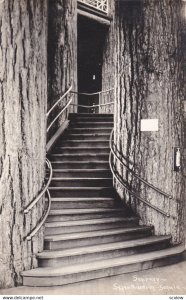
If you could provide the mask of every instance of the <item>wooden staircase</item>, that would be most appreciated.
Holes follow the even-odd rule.
[[[50,188],[52,199],[52,206],[45,227],[44,251],[37,254],[38,268],[22,272],[23,284],[29,286],[53,286],[66,284],[141,270],[176,262],[180,259],[181,247],[170,247],[171,236],[154,236],[152,226],[140,226],[138,216],[134,215],[118,198],[112,185],[112,176],[109,166],[109,138],[113,125],[113,115],[101,114],[70,114],[70,127],[60,139],[56,145],[50,157],[53,168],[53,176]]]

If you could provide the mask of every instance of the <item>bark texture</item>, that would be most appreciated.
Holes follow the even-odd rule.
[[[115,88],[115,64],[116,40],[115,35],[116,31],[115,20],[115,1],[109,1],[110,13],[111,19],[112,17],[110,26],[106,35],[103,51],[103,57],[102,78],[102,89],[103,91],[108,90]],[[105,104],[107,103],[114,102],[115,96],[115,90],[111,91],[107,93],[101,94],[100,101],[101,104]],[[103,113],[114,113],[114,104],[110,105],[102,106],[100,108],[100,112]]]
[[[0,287],[9,287],[21,284],[21,279],[20,272],[24,269],[29,269],[37,265],[34,256],[42,247],[42,230],[31,242],[27,242],[23,239],[37,223],[41,216],[43,211],[43,203],[41,203],[26,216],[23,213],[23,208],[29,204],[38,194],[42,187],[44,182],[45,158],[46,132],[46,123],[45,118],[46,110],[47,88],[47,0],[21,0],[19,1],[8,0],[0,2],[0,113],[0,230]]]
[[[165,217],[159,213],[127,195],[120,186],[116,184],[118,191],[137,212],[140,216],[144,224],[154,224],[156,234],[171,234],[173,243],[178,243],[183,240],[183,217],[184,183],[181,172],[174,172],[173,147],[181,147],[181,154],[183,149],[182,122],[182,106],[184,81],[182,69],[183,59],[181,44],[181,15],[182,5],[180,0],[148,0],[146,1],[117,1],[116,14],[116,96],[115,129],[115,143],[119,152],[132,163],[128,165],[135,170],[140,176],[174,197],[170,200],[141,184],[117,164],[118,173],[128,182],[128,187],[133,189],[142,197],[159,208],[171,214],[170,218]],[[159,132],[140,132],[140,119],[155,119],[159,119]]]
[[[71,84],[74,91],[77,91],[77,1],[71,0],[49,0],[48,15],[48,91],[49,95],[48,102],[48,110],[52,105],[52,104],[62,96],[68,89]],[[55,110],[53,115],[57,115],[59,109],[65,105],[69,99],[69,97],[73,97],[75,102],[76,96],[71,94],[63,100],[59,107]],[[59,120],[59,125],[65,120],[68,114],[64,114]],[[74,107],[72,106],[70,111],[74,111]]]

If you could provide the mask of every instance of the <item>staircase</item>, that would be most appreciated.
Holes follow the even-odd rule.
[[[113,115],[101,114],[70,114],[70,126],[59,140],[50,156],[53,168],[53,176],[50,188],[52,199],[52,204],[45,228],[44,251],[37,254],[38,268],[22,272],[23,284],[29,286],[56,286],[98,278],[142,270],[177,262],[178,258],[179,247],[170,247],[171,236],[153,236],[153,226],[139,226],[139,218],[130,211],[118,198],[112,185],[112,176],[109,166],[109,139],[113,124]]]

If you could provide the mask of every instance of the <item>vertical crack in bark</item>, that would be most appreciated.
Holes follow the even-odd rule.
[[[13,1],[10,1],[8,1],[8,7],[9,21],[10,37],[10,42],[13,47],[14,41],[13,26],[12,22],[13,18],[12,20],[13,5]],[[12,2],[12,6],[11,3],[11,2]]]
[[[25,125],[25,107],[24,103],[23,86],[22,77],[20,73],[19,74],[19,86],[20,102],[20,118],[21,124],[22,140],[24,146],[26,144],[26,140]]]

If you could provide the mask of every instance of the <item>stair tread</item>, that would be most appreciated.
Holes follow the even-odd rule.
[[[112,187],[102,186],[104,187],[49,187],[49,190],[61,190],[59,189],[66,190],[78,190],[76,191],[83,190],[94,190],[94,191],[102,189],[111,189],[114,187],[110,186]]]
[[[107,142],[107,140],[87,140],[81,139],[83,140],[77,139],[78,140],[73,139],[75,140],[69,140],[67,141],[70,142],[82,142],[80,143],[85,142],[83,143],[87,142],[86,143],[92,142],[97,143],[103,142],[108,143],[109,140],[109,138]],[[68,140],[66,140],[64,140],[66,141],[62,141],[65,142]]]
[[[74,221],[62,221],[46,223],[45,224],[46,227],[57,227],[61,226],[62,227],[75,226],[88,225],[99,224],[103,224],[113,222],[121,222],[132,221],[136,221],[140,219],[137,217],[124,217],[126,218],[120,217],[112,217],[110,218],[93,219]]]
[[[53,172],[82,172],[80,171],[84,172],[88,172],[86,173],[91,172],[95,172],[104,171],[108,171],[106,170],[110,171],[110,168],[100,169],[57,169],[53,168]]]
[[[82,165],[82,164],[87,163],[109,163],[108,160],[102,161],[96,160],[92,162],[93,161],[82,161],[84,162],[80,161],[71,161],[65,160],[67,161],[51,161],[51,163],[62,163],[60,164],[65,163],[78,163]]]
[[[152,251],[147,253],[141,254],[137,254],[128,256],[109,259],[107,259],[99,261],[95,261],[92,264],[88,263],[59,267],[54,267],[38,268],[22,272],[22,275],[27,277],[31,276],[40,277],[49,277],[47,276],[53,277],[72,274],[79,273],[87,272],[101,269],[105,269],[113,267],[121,266],[144,262],[167,257],[178,254],[180,254],[184,251],[184,247],[181,245],[177,246],[175,246],[167,249],[156,251]]]
[[[95,114],[91,113],[70,113],[69,116],[74,116],[72,117],[77,116],[93,116],[97,117],[108,116],[112,117],[114,115],[111,113],[93,113]]]
[[[86,232],[68,233],[60,234],[49,236],[45,236],[45,241],[56,241],[67,240],[87,238],[101,236],[106,236],[111,235],[124,233],[139,232],[143,231],[150,230],[154,227],[150,226],[136,226],[138,227],[125,228],[121,228],[107,229],[90,231]]]
[[[61,201],[66,202],[71,201],[75,202],[84,201],[111,201],[109,200],[115,201],[115,199],[110,197],[111,198],[107,197],[109,198],[105,197],[83,197],[69,198],[71,197],[67,198],[63,198],[57,197],[55,198],[55,197],[50,199],[53,201],[58,202],[58,201],[60,202]]]
[[[40,258],[51,258],[66,257],[76,255],[80,255],[98,252],[102,252],[112,250],[125,249],[131,247],[142,246],[148,244],[153,244],[158,242],[169,241],[171,238],[170,234],[166,236],[151,236],[144,238],[137,239],[133,240],[120,242],[116,242],[104,244],[95,245],[80,247],[70,249],[58,250],[47,250],[40,253],[38,253],[37,257]]]
[[[69,135],[72,136],[83,136],[81,135],[86,136],[106,136],[110,137],[110,134],[108,133],[74,133],[68,132],[68,134],[65,134],[64,137],[68,137]]]
[[[112,127],[107,127],[95,128],[89,127],[83,128],[85,127],[80,128],[82,127],[74,128],[69,127],[68,129],[69,131],[72,130],[110,130],[108,129],[112,130],[114,128]]]
[[[97,213],[114,212],[125,212],[125,209],[117,208],[97,208],[89,209],[91,208],[86,209],[84,208],[82,209],[60,209],[50,210],[49,215],[64,214],[82,214]]]
[[[67,180],[73,181],[71,180],[76,181],[80,181],[85,180],[83,181],[102,180],[112,180],[112,177],[105,177],[93,178],[89,177],[91,178],[85,177],[87,178],[81,177],[83,178],[79,177],[77,178],[65,177],[67,178],[59,177],[53,177],[52,180],[55,181],[53,180],[59,181],[57,180],[69,181]]]
[[[100,124],[98,125],[102,124],[100,125],[107,124],[113,125],[113,121],[108,120],[110,121],[109,122],[107,121],[101,122],[97,122],[97,119],[95,122],[91,121],[92,122],[87,122],[80,120],[76,120],[78,119],[74,120],[73,119],[72,124],[76,123],[75,124],[77,123],[82,124],[87,124],[85,125],[90,124],[90,125],[95,124]]]
[[[62,157],[67,157],[65,156],[70,157],[75,157],[73,156],[78,157],[85,157],[85,154],[81,153],[83,154],[80,153],[70,154],[57,153],[52,154],[50,155],[51,157],[55,156],[59,157],[57,156]],[[90,153],[86,154],[86,157],[92,157],[103,156],[107,156],[110,154],[108,153],[102,153],[104,154],[100,153],[94,154],[95,153],[88,154]]]
[[[74,148],[73,149],[77,149],[77,150],[84,149],[93,150],[97,150],[98,149],[96,146],[96,148],[89,146],[85,147],[87,148],[83,147],[73,147]],[[71,147],[56,146],[55,149],[60,149],[58,148],[65,150],[67,150],[72,149]],[[99,149],[103,149],[105,150],[106,148],[108,151],[109,147],[99,147]]]

